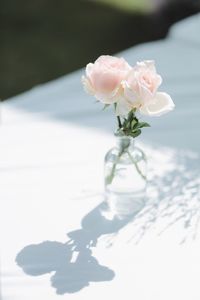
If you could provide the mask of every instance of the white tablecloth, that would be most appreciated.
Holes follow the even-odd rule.
[[[1,300],[68,299],[88,300],[93,299],[119,299],[123,297],[127,300],[158,300],[181,299],[199,300],[200,254],[199,224],[200,216],[200,39],[200,14],[174,25],[166,40],[145,44],[126,50],[122,54],[131,64],[135,64],[136,60],[155,59],[158,71],[162,74],[164,79],[163,90],[169,93],[176,104],[176,109],[171,113],[160,118],[148,119],[153,127],[145,130],[138,142],[147,154],[149,161],[149,172],[148,201],[144,209],[131,220],[106,220],[101,213],[103,206],[103,162],[104,154],[115,142],[112,133],[115,126],[115,122],[112,111],[101,111],[101,106],[83,92],[80,80],[82,70],[46,84],[34,88],[1,104],[0,149],[0,261]]]

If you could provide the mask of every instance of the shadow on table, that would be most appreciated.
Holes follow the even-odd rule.
[[[96,246],[98,238],[105,234],[115,234],[122,228],[131,221],[134,216],[131,216],[124,219],[120,219],[116,218],[109,220],[103,216],[102,212],[106,209],[106,203],[101,203],[84,217],[81,224],[82,228],[68,233],[69,241],[65,243],[54,241],[45,241],[39,244],[30,245],[21,250],[16,259],[17,263],[27,275],[37,276],[53,272],[55,272],[51,278],[51,284],[56,290],[57,294],[74,293],[79,291],[90,284],[90,282],[96,282],[111,281],[115,275],[114,271],[107,267],[100,264],[97,259],[93,256],[91,248]]]
[[[200,182],[199,165],[200,159],[199,155],[193,152],[179,151],[163,150],[163,157],[167,157],[168,161],[163,164],[159,162],[150,170],[151,176],[147,193],[148,195],[148,200],[145,206],[134,219],[130,227],[130,238],[129,240],[137,244],[144,238],[146,234],[153,230],[155,235],[159,237],[171,229],[174,233],[175,241],[180,244],[188,243],[194,241],[197,237],[199,233],[200,217]]]
[[[199,157],[192,153],[169,151],[165,150],[163,157],[169,159],[163,165],[158,161],[159,165],[155,165],[150,172],[152,177],[148,189],[148,200],[145,206],[136,214],[124,219],[115,218],[111,220],[105,218],[103,213],[106,209],[106,204],[103,202],[87,214],[82,220],[81,224],[82,228],[68,233],[69,240],[65,243],[53,241],[45,241],[39,244],[34,245],[30,245],[21,250],[16,259],[17,264],[21,267],[26,274],[36,276],[54,272],[51,278],[51,284],[56,290],[57,294],[74,293],[79,291],[93,282],[111,281],[115,275],[114,271],[106,266],[101,265],[92,253],[92,248],[96,247],[98,239],[104,235],[114,235],[118,233],[126,226],[126,234],[128,231],[128,239],[136,244],[142,240],[146,234],[154,227],[154,233],[158,236],[165,233],[169,229],[178,228],[177,240],[181,244],[195,239],[197,235],[200,221],[200,188],[199,165]]]

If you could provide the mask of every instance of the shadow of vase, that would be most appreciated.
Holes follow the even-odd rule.
[[[27,274],[33,276],[39,276],[44,274],[53,273],[51,277],[51,284],[56,290],[56,294],[74,293],[79,291],[87,286],[92,282],[98,282],[111,281],[115,277],[115,273],[111,268],[101,265],[93,254],[91,249],[97,246],[98,239],[104,235],[112,236],[116,234],[129,223],[130,225],[130,240],[138,244],[149,231],[154,228],[155,236],[159,236],[169,229],[179,227],[177,241],[182,244],[188,241],[196,239],[200,222],[200,195],[199,156],[192,153],[178,152],[166,152],[166,149],[163,155],[169,159],[162,169],[161,166],[154,166],[151,172],[152,179],[149,183],[148,200],[143,208],[135,214],[122,219],[116,217],[111,219],[105,217],[105,212],[108,212],[105,201],[101,203],[87,214],[81,221],[81,228],[67,233],[68,239],[65,243],[54,241],[45,241],[39,244],[31,245],[27,246],[20,251],[16,258],[16,262],[23,270]],[[157,229],[154,225],[161,220]]]
[[[67,234],[69,240],[65,243],[54,241],[47,241],[37,244],[28,245],[19,252],[16,257],[16,262],[18,266],[22,268],[25,273],[32,276],[38,276],[50,273],[54,273],[51,277],[51,284],[56,290],[56,294],[75,293],[88,286],[92,282],[98,282],[111,281],[116,276],[113,270],[106,266],[101,265],[92,253],[92,248],[96,247],[98,239],[103,235],[110,234],[116,234],[134,218],[133,215],[123,219],[115,218],[111,220],[105,218],[102,212],[106,210],[106,204],[103,202],[89,212],[82,220],[81,224],[82,228],[72,231]]]

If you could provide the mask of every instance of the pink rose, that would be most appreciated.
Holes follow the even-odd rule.
[[[86,76],[82,76],[82,81],[86,91],[93,95],[100,101],[105,104],[111,104],[117,102],[118,97],[120,97],[120,94],[123,90],[121,86],[122,81],[125,80],[131,68],[128,64],[123,58],[119,58],[106,55],[102,55],[93,63],[89,63],[86,67]]]
[[[129,74],[126,81],[123,82],[124,94],[125,98],[124,99],[124,105],[128,106],[129,110],[135,108],[140,111],[140,113],[151,116],[159,116],[166,113],[174,108],[174,104],[171,98],[167,93],[157,92],[158,88],[162,82],[161,75],[157,74],[155,66],[153,61],[144,61],[142,62],[138,62],[136,66],[132,70]],[[120,115],[120,111],[117,113]]]

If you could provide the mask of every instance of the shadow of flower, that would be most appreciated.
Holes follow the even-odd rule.
[[[56,290],[56,294],[74,293],[79,291],[90,284],[90,282],[94,282],[111,281],[115,275],[114,271],[107,267],[99,264],[98,260],[92,255],[92,247],[96,247],[98,238],[106,234],[115,234],[123,227],[130,222],[133,216],[123,219],[116,218],[109,220],[104,217],[102,213],[106,208],[106,203],[102,203],[86,215],[81,222],[82,228],[68,233],[69,240],[65,243],[54,241],[45,241],[39,244],[31,245],[27,246],[20,251],[16,258],[16,262],[23,270],[27,275],[38,276],[53,272],[51,279],[51,284]]]
[[[153,230],[159,236],[163,234],[168,230],[180,225],[181,229],[178,236],[178,242],[181,244],[196,238],[198,232],[198,228],[200,220],[200,185],[199,166],[200,160],[199,156],[191,152],[184,152],[169,151],[165,150],[164,154],[169,160],[158,166],[153,165],[150,170],[151,176],[147,192],[148,200],[144,208],[135,218],[131,226],[132,229],[131,240],[138,244],[149,230]],[[168,169],[164,169],[166,165]]]
[[[94,282],[110,281],[114,278],[115,274],[113,270],[106,266],[99,264],[97,258],[93,256],[92,249],[97,246],[98,239],[104,235],[112,236],[118,233],[124,233],[125,227],[130,231],[130,240],[136,244],[140,242],[149,231],[153,230],[158,237],[171,228],[173,229],[177,224],[181,225],[182,230],[178,232],[178,237],[179,243],[184,243],[191,239],[195,239],[196,237],[200,220],[200,187],[199,164],[199,156],[189,153],[166,150],[157,152],[153,149],[153,155],[162,155],[156,160],[154,157],[150,163],[150,173],[149,186],[147,190],[148,199],[143,209],[136,214],[122,219],[118,218],[109,219],[105,217],[104,213],[107,209],[105,202],[101,203],[87,214],[82,220],[80,229],[72,231],[67,234],[68,240],[64,243],[53,241],[45,241],[39,244],[27,246],[19,252],[16,258],[16,262],[23,270],[27,275],[37,276],[49,273],[54,273],[51,277],[51,284],[56,290],[56,294],[74,293],[79,291]]]

